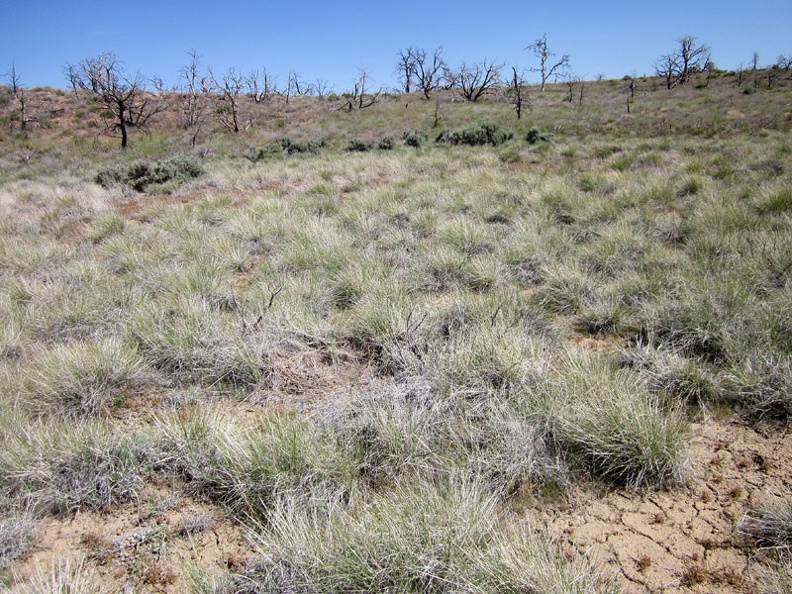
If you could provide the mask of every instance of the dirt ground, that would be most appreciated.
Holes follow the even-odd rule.
[[[590,485],[574,487],[571,492],[549,501],[547,497],[529,501],[524,511],[525,520],[555,536],[563,544],[586,555],[621,585],[625,594],[653,593],[672,594],[692,593],[731,594],[754,592],[754,578],[765,569],[758,556],[745,547],[737,527],[752,504],[787,496],[792,490],[792,435],[774,430],[767,435],[733,421],[709,420],[692,426],[692,456],[696,474],[687,486],[671,491],[643,492],[614,491]],[[252,550],[244,529],[229,519],[222,509],[186,497],[177,486],[159,485],[145,488],[137,502],[118,507],[109,514],[79,513],[72,518],[43,520],[39,523],[37,548],[11,569],[18,581],[25,582],[36,572],[49,572],[51,565],[85,557],[88,567],[95,570],[107,592],[170,593],[190,591],[190,570],[198,565],[217,575],[229,570],[241,570]]]
[[[555,502],[537,501],[526,510],[526,519],[589,557],[621,585],[625,594],[653,593],[679,594],[692,592],[718,594],[747,593],[755,591],[754,580],[765,568],[760,562],[761,555],[751,553],[741,538],[738,527],[751,505],[786,497],[792,492],[792,435],[774,430],[767,435],[733,421],[709,420],[692,426],[691,454],[696,475],[685,487],[666,492],[640,493],[599,490],[590,486],[578,487]]]

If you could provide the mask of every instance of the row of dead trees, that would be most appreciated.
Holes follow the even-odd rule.
[[[312,95],[322,97],[331,94],[332,88],[326,79],[307,84],[295,71],[290,71],[285,85],[280,88],[266,69],[242,73],[231,67],[219,76],[210,68],[204,69],[195,50],[190,50],[190,62],[181,69],[178,86],[166,90],[160,80],[147,81],[138,73],[130,77],[125,73],[121,62],[115,54],[107,52],[66,67],[67,77],[75,93],[86,93],[101,106],[105,122],[112,131],[120,135],[122,147],[127,147],[130,129],[146,130],[152,119],[167,108],[162,93],[148,93],[147,83],[152,83],[157,91],[177,92],[184,127],[191,130],[194,145],[204,123],[211,117],[233,133],[248,130],[256,121],[241,109],[243,99],[249,97],[254,103],[267,103],[277,96],[283,98],[287,104],[293,96]],[[512,66],[507,76],[505,64],[486,59],[472,63],[463,62],[457,70],[450,68],[444,58],[442,46],[430,52],[420,48],[409,47],[400,51],[395,70],[402,91],[406,93],[418,92],[428,101],[438,89],[456,89],[463,100],[474,102],[496,90],[508,92],[518,120],[528,103],[526,76]],[[709,47],[696,41],[695,37],[685,36],[677,40],[677,47],[655,63],[656,74],[663,77],[668,89],[686,83],[694,73],[707,73],[707,83],[714,69]],[[568,101],[583,103],[585,82],[571,73],[570,56],[566,54],[559,57],[549,48],[546,34],[525,48],[534,54],[538,64],[529,70],[539,75],[541,93],[550,81],[566,81]],[[382,89],[372,89],[368,70],[362,68],[351,92],[344,94],[340,109],[351,111],[368,108],[380,101]],[[21,128],[25,130],[31,120],[20,77],[13,65],[8,77],[18,109]],[[792,56],[779,56],[777,63],[767,69],[768,87],[772,85],[777,72],[792,70]],[[758,54],[753,55],[753,87],[759,86]],[[747,72],[741,67],[737,72],[740,86]],[[628,111],[634,92],[634,82],[629,89]]]

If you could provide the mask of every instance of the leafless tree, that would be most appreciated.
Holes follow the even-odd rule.
[[[416,49],[409,47],[405,50],[399,50],[399,60],[396,65],[394,72],[398,77],[401,84],[401,88],[404,93],[410,93],[413,89],[412,85],[415,74],[415,57]]]
[[[217,119],[224,127],[236,133],[243,129],[248,129],[254,121],[248,119],[243,122],[240,113],[240,97],[246,88],[244,76],[231,67],[218,79],[209,69],[209,75],[214,91],[219,94],[219,101],[215,111]]]
[[[495,87],[501,84],[501,72],[503,68],[503,64],[497,64],[493,61],[485,59],[481,62],[470,65],[463,63],[459,71],[456,76],[456,81],[459,86],[461,95],[468,101],[472,102],[476,102],[484,95],[490,92]]]
[[[255,103],[262,103],[269,102],[273,96],[277,91],[274,79],[270,75],[265,67],[261,72],[257,69],[251,71],[247,77],[247,86],[251,97]]]
[[[710,48],[705,44],[697,45],[696,38],[690,35],[686,35],[677,40],[678,46],[674,51],[661,57],[655,64],[656,74],[665,78],[667,88],[671,89],[678,84],[683,84],[689,80],[690,76],[694,73],[703,71],[710,60],[711,54]]]
[[[132,77],[126,76],[123,71],[122,64],[114,53],[103,53],[98,56],[81,61],[78,65],[67,65],[67,75],[74,88],[87,92],[109,112],[113,113],[111,127],[121,133],[121,146],[126,149],[128,142],[128,133],[130,128],[146,130],[150,119],[167,108],[165,104],[153,102],[146,91],[144,80],[139,73]]]
[[[24,89],[22,85],[21,77],[17,71],[15,66],[15,62],[12,61],[11,70],[7,73],[9,85],[11,88],[13,95],[19,106],[20,126],[22,131],[26,131],[28,122],[29,122],[27,110],[27,106]]]
[[[290,70],[288,75],[286,88],[285,89],[285,93],[286,103],[289,103],[290,97],[294,95],[298,96],[311,94],[311,86],[305,83],[297,72],[293,70]]]
[[[12,63],[11,70],[7,74],[9,84],[13,93],[14,97],[17,97],[21,89],[21,77],[17,71],[15,66],[15,62],[13,60]]]
[[[367,88],[369,81],[368,70],[364,67],[360,69],[358,79],[354,85],[354,90],[352,94],[347,96],[347,102],[346,106],[347,111],[352,111],[356,109],[364,109],[372,106],[378,103],[380,99],[381,90],[370,93]]]
[[[512,76],[509,88],[517,117],[517,119],[521,119],[521,117],[523,106],[526,100],[524,85],[525,85],[523,78],[518,73],[516,67],[512,66]]]
[[[792,54],[786,55],[782,54],[778,56],[776,64],[777,67],[786,71],[792,70]]]
[[[442,86],[445,81],[449,76],[449,70],[445,62],[442,57],[442,48],[438,47],[430,56],[424,49],[416,49],[413,51],[414,57],[414,66],[413,73],[417,88],[423,92],[425,98],[429,100],[432,92]]]
[[[540,64],[538,68],[532,68],[533,71],[540,73],[541,81],[540,91],[545,91],[547,81],[551,79],[556,79],[565,75],[570,67],[570,56],[566,54],[556,61],[553,59],[557,56],[549,50],[547,43],[546,33],[542,38],[538,39],[533,43],[524,49],[531,50],[539,60]]]
[[[333,91],[333,87],[329,80],[323,79],[317,79],[312,86],[312,90],[318,97],[322,98],[324,97]]]
[[[182,116],[184,126],[188,128],[198,127],[199,129],[203,121],[208,107],[203,86],[199,58],[195,50],[192,48],[188,54],[190,57],[190,62],[180,70],[180,78],[182,82]]]
[[[758,52],[754,52],[752,60],[753,82],[753,86],[756,90],[759,85],[758,80],[759,60],[759,56]]]
[[[570,75],[566,77],[567,93],[567,102],[571,104],[574,100],[575,86],[579,84],[578,95],[578,101],[579,107],[583,106],[585,82],[582,76]]]

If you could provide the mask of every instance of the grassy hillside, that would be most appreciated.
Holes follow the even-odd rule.
[[[792,80],[747,93],[728,72],[667,91],[657,79],[638,80],[628,114],[628,81],[605,81],[568,88],[529,89],[530,107],[518,121],[506,95],[469,105],[447,91],[430,103],[415,96],[388,96],[368,109],[348,112],[343,98],[301,97],[243,104],[251,129],[234,136],[208,118],[200,130],[179,127],[179,96],[164,96],[172,108],[122,151],[89,98],[47,88],[27,91],[32,120],[22,133],[13,97],[4,91],[0,117],[0,518],[0,584],[38,593],[67,582],[75,593],[129,587],[138,592],[650,592],[672,581],[677,591],[789,591],[790,542],[788,440],[792,397]],[[773,454],[755,454],[740,469],[757,467],[762,483],[706,484],[728,507],[725,531],[692,537],[694,553],[663,544],[679,563],[663,574],[642,550],[616,570],[576,541],[531,520],[530,510],[573,500],[583,488],[643,501],[657,492],[703,499],[701,483],[716,463],[699,456],[702,427],[713,425],[764,436]],[[71,541],[50,529],[63,518],[80,527]],[[136,519],[118,534],[87,527]],[[221,543],[233,533],[241,543],[232,555]],[[216,538],[217,560],[201,552]],[[731,451],[721,438],[713,451]]]

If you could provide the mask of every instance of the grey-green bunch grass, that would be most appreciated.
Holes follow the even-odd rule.
[[[220,389],[227,388],[245,391],[251,390],[263,377],[267,368],[266,355],[254,352],[244,341],[243,326],[240,320],[231,318],[202,299],[180,299],[172,303],[139,307],[130,325],[143,357],[149,365],[165,374],[166,377],[178,383],[193,383]]]
[[[496,591],[566,593],[615,592],[580,556],[563,554],[556,544],[499,511],[498,498],[477,484],[458,479],[438,486],[421,483],[395,489],[387,494],[376,494],[351,506],[339,507],[324,515],[286,500],[270,518],[270,525],[259,530],[259,558],[250,564],[242,579],[270,591],[353,592],[434,592],[483,593]]]
[[[36,415],[49,415],[61,417],[88,417],[107,412],[124,399],[124,391],[133,387],[141,372],[142,361],[136,350],[117,338],[107,338],[94,341],[77,342],[56,346],[40,354],[27,369],[19,390],[19,399],[24,407]]]
[[[109,426],[91,421],[68,420],[61,422],[30,422],[12,428],[0,453],[0,496],[14,494],[14,501],[35,513],[68,514],[81,508],[105,510],[115,503],[126,501],[135,496],[152,472],[155,453],[147,436],[141,433],[120,435]]]
[[[159,422],[163,468],[170,469],[187,482],[187,491],[221,502],[240,518],[266,521],[273,507],[283,499],[298,500],[308,507],[320,507],[342,499],[350,489],[355,468],[353,463],[324,427],[299,419],[285,416],[264,419],[255,429],[243,430],[217,413],[198,410],[191,413],[181,414]]]
[[[548,412],[549,427],[564,454],[594,475],[616,484],[637,488],[651,486],[681,484],[690,476],[691,470],[687,445],[688,437],[688,423],[680,411],[666,408],[637,381],[626,373],[614,370],[601,361],[581,355],[568,355],[559,365],[549,387]]]

